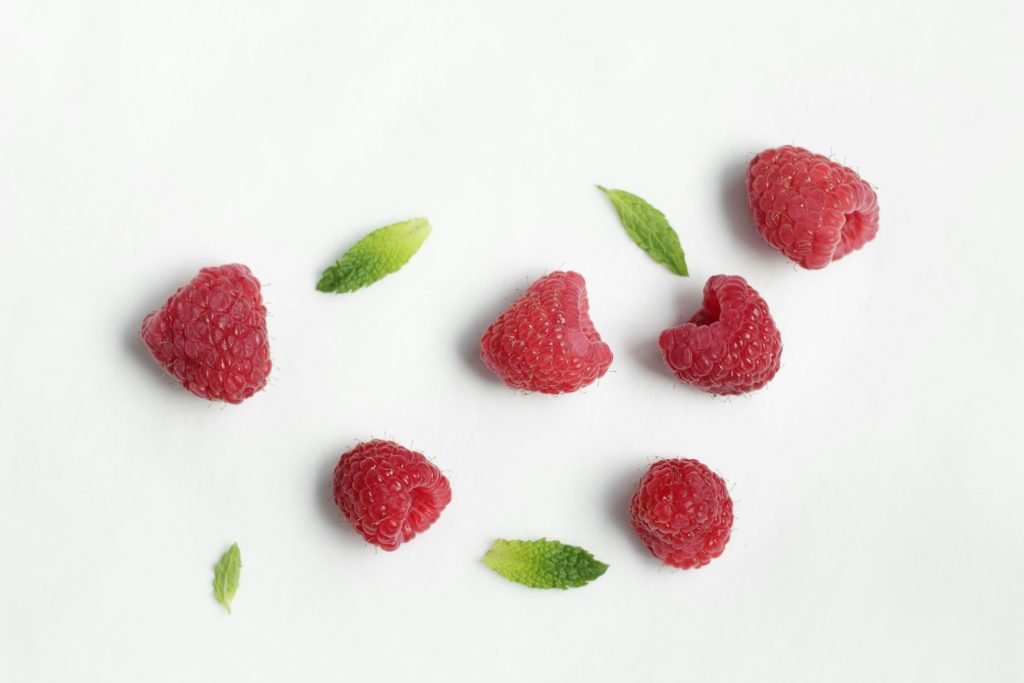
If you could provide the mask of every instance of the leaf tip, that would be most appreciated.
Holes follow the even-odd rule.
[[[689,277],[688,267],[686,263],[685,256],[680,247],[680,252],[671,259],[669,263],[670,270],[675,274],[682,277]]]
[[[424,217],[419,217],[412,220],[413,226],[412,232],[417,233],[422,233],[422,236],[418,238],[421,245],[429,237],[433,230],[432,225],[428,219]],[[416,250],[418,252],[418,246]]]

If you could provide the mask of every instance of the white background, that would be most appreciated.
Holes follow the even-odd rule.
[[[536,3],[146,2],[7,0],[0,16],[0,681],[35,681],[1009,681],[1024,678],[1021,414],[1021,249],[1023,10],[1015,2],[801,3]],[[247,263],[264,284],[274,367],[269,388],[241,406],[211,405],[184,392],[149,359],[136,334],[143,316],[204,265]],[[759,149],[797,143],[851,165],[879,190],[882,225],[876,242],[821,272],[801,271],[762,243],[750,223],[741,186],[744,165]],[[616,356],[600,384],[569,396],[523,395],[500,386],[476,360],[478,334],[533,278],[564,267],[586,276],[595,323]],[[766,297],[784,338],[783,369],[764,391],[742,398],[716,399],[673,381],[657,357],[657,334],[694,312],[707,276],[741,273]],[[450,476],[455,498],[433,529],[393,554],[377,551],[353,534],[330,501],[329,476],[340,452],[370,437],[389,437],[425,452]],[[737,507],[733,537],[723,557],[697,572],[668,570],[646,552],[628,528],[624,507],[635,481],[654,458],[698,457],[727,478]],[[504,581],[478,561],[495,537],[552,537],[584,546],[612,566],[596,584],[570,592],[533,591]],[[336,297],[313,291],[321,270],[372,227],[427,215],[435,232],[404,270],[358,293]],[[665,212],[681,236],[693,277],[674,277],[631,244],[595,182],[639,193]],[[212,564],[233,540],[242,548],[244,570],[231,617],[211,597]]]

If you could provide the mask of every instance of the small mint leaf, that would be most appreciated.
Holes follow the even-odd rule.
[[[554,588],[564,589],[583,586],[604,574],[609,565],[595,559],[592,554],[581,548],[543,539],[528,541],[497,539],[483,558],[483,563],[502,576],[510,580],[530,587],[543,589]]]
[[[633,241],[651,256],[653,260],[664,265],[675,274],[688,277],[688,271],[683,250],[676,232],[672,229],[663,213],[638,196],[622,190],[610,190],[598,185],[597,188],[603,192],[613,204],[623,226]]]
[[[397,271],[416,253],[431,231],[431,224],[424,218],[416,218],[380,228],[368,234],[353,246],[332,266],[325,270],[317,286],[318,291],[340,293],[353,291],[373,283],[387,275]]]
[[[239,584],[239,580],[241,565],[240,551],[236,542],[224,553],[214,567],[214,578],[213,585],[215,598],[230,614],[232,601]]]

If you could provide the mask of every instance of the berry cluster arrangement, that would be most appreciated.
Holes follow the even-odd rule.
[[[239,404],[265,387],[272,367],[260,283],[246,266],[236,264],[205,268],[142,322],[141,337],[155,359],[186,389],[201,398]],[[862,247],[877,234],[879,213],[876,192],[853,170],[799,147],[786,146],[762,151],[750,161],[745,182],[755,228],[769,244],[804,269],[820,269]],[[584,277],[571,272],[553,272],[537,280],[482,333],[479,358],[506,386],[519,391],[558,394],[574,392],[595,382],[608,371],[614,356],[590,318]],[[663,331],[657,341],[668,369],[680,381],[714,395],[737,395],[759,390],[772,380],[780,368],[782,340],[765,299],[739,275],[714,275],[704,285],[702,305],[685,323]],[[451,485],[439,469],[423,455],[390,441],[372,440],[341,455],[333,476],[333,499],[344,517],[367,542],[392,552],[433,525],[451,499]],[[700,568],[724,552],[733,524],[733,505],[723,478],[695,459],[665,459],[651,464],[635,489],[627,511],[632,527],[650,552],[670,567]],[[553,541],[507,541],[499,539],[483,561],[502,575],[531,587],[567,587],[586,584],[608,568],[583,549]],[[431,232],[427,219],[418,218],[370,232],[325,273],[317,288],[326,292],[351,292],[401,268]],[[687,275],[686,263],[676,235],[661,212],[629,192],[600,188],[612,201],[629,236],[654,259],[678,275]],[[226,607],[234,593],[240,561],[237,545],[221,561],[234,572]],[[222,575],[215,582],[219,601],[226,594]]]

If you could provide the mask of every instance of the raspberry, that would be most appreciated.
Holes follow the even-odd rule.
[[[637,486],[630,503],[630,520],[632,526],[648,549],[666,564],[683,569],[699,568],[721,555],[729,539],[733,520],[732,502],[723,480],[702,463],[692,459],[669,459],[656,462],[646,472]]]
[[[603,343],[588,314],[588,301],[583,277],[576,272],[554,272],[534,282],[525,293],[491,324],[481,338],[481,357],[486,366],[511,388],[550,394],[574,392],[603,376],[612,362],[612,353],[607,344]]]
[[[680,380],[714,394],[740,394],[762,388],[779,370],[782,347],[781,336],[763,299],[741,276],[716,275],[709,279],[704,288],[703,306],[688,322],[662,332],[659,341],[666,363]]]
[[[266,310],[263,304],[259,282],[245,265],[233,264],[217,267],[203,268],[190,283],[180,288],[170,297],[162,308],[147,315],[142,324],[141,336],[155,359],[188,390],[199,397],[238,404],[264,387],[271,369],[266,324]]]
[[[749,164],[746,184],[749,202],[757,229],[767,242],[804,268],[819,269],[861,247],[876,236],[878,228],[879,210],[875,191],[853,170],[799,147],[785,146],[760,152]]]
[[[452,499],[449,483],[440,470],[422,455],[391,441],[374,440],[359,445],[342,455],[334,471],[333,494],[335,502],[345,517],[365,540],[387,551],[393,551],[430,527]]]

